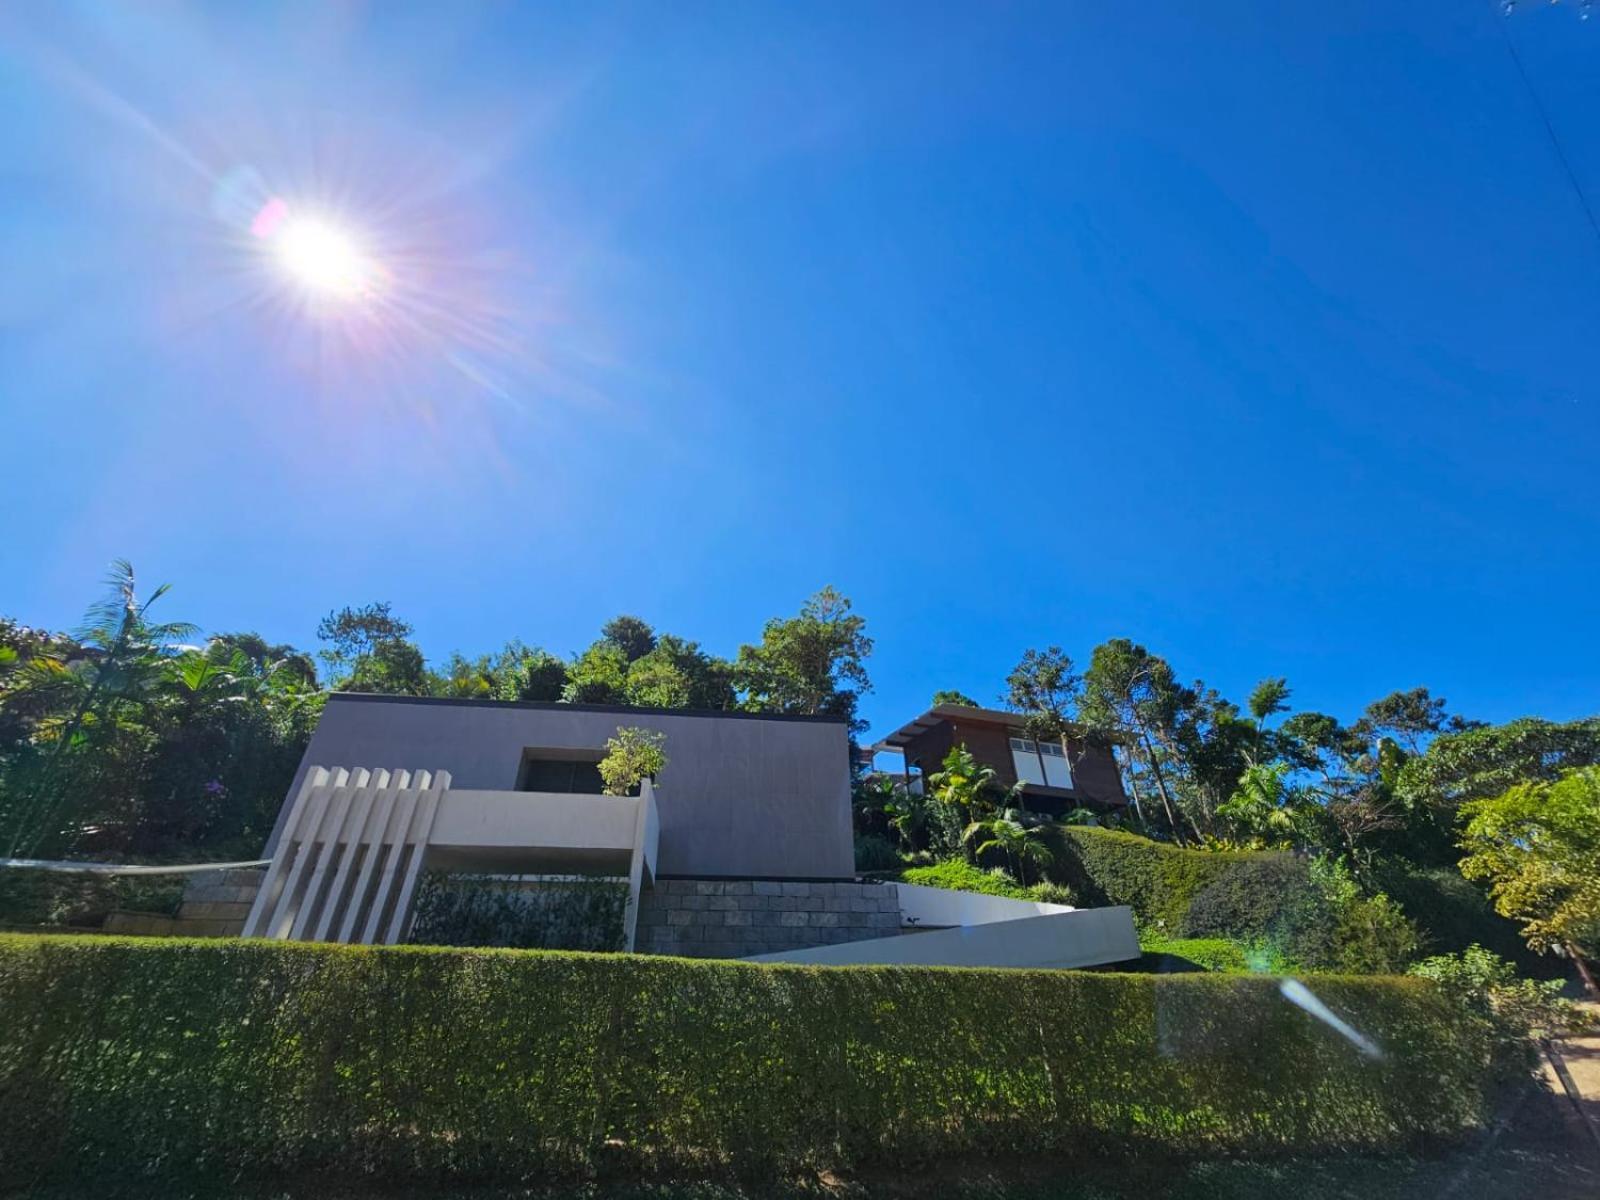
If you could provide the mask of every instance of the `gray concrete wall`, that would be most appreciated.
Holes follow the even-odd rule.
[[[847,730],[842,720],[764,717],[752,714],[692,714],[670,711],[412,700],[335,694],[330,697],[289,793],[291,797],[310,765],[449,771],[454,789],[514,790],[525,753],[534,750],[601,752],[619,726],[635,726],[663,732],[669,764],[656,783],[660,828],[659,873],[672,875],[848,879],[854,871],[850,810]],[[267,846],[271,854],[279,836],[276,828]]]
[[[902,917],[895,884],[743,880],[659,880],[654,889],[641,894],[636,945],[638,952],[702,958],[735,958],[895,936],[901,932]]]

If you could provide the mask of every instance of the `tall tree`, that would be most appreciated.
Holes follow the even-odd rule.
[[[942,689],[935,692],[931,701],[931,706],[936,707],[947,704],[974,708],[981,707],[974,699],[957,689]]]
[[[605,623],[601,630],[602,639],[616,646],[630,664],[650,653],[657,646],[657,635],[651,626],[640,618],[629,615],[620,615]]]
[[[627,702],[627,677],[630,664],[623,649],[615,643],[603,638],[595,642],[571,663],[561,699],[569,703],[600,704],[622,704]]]
[[[254,672],[261,677],[280,669],[290,673],[306,686],[315,686],[317,682],[317,670],[315,661],[311,655],[288,644],[273,644],[254,631],[212,634],[208,644],[242,652],[248,659]]]
[[[1116,637],[1096,647],[1085,675],[1078,717],[1086,728],[1127,747],[1130,759],[1130,784],[1137,789],[1140,774],[1147,774],[1160,799],[1170,833],[1182,844],[1185,839],[1164,761],[1170,758],[1179,717],[1188,699],[1167,661],[1127,639]]]
[[[1082,688],[1082,680],[1071,657],[1059,646],[1052,645],[1042,650],[1029,648],[1006,678],[1005,702],[1008,708],[1026,715],[1026,725],[1035,737],[1056,739],[1064,737]]]
[[[317,637],[330,647],[320,653],[333,675],[333,686],[339,690],[426,696],[430,684],[421,650],[409,640],[413,626],[393,616],[389,602],[378,602],[358,608],[346,607],[329,614],[318,624]]]
[[[856,714],[859,696],[871,687],[865,663],[874,645],[865,632],[865,619],[853,613],[851,601],[831,587],[825,587],[806,601],[797,617],[771,619],[766,623],[760,644],[741,646],[735,665],[736,680],[744,695],[744,706],[752,710],[804,714],[828,714],[847,718],[853,734],[866,727]]]
[[[1448,713],[1446,699],[1433,697],[1427,687],[1419,687],[1405,691],[1396,691],[1369,704],[1354,727],[1357,732],[1369,738],[1384,736],[1392,737],[1411,754],[1419,754],[1433,736],[1443,731],[1473,728],[1475,724]]]
[[[625,682],[625,693],[629,703],[649,707],[725,710],[735,706],[731,665],[704,652],[698,644],[669,634],[662,634],[650,651],[629,665]]]
[[[1291,690],[1285,677],[1271,677],[1256,683],[1247,700],[1247,708],[1256,727],[1254,758],[1258,763],[1265,762],[1272,755],[1272,749],[1268,736],[1268,723],[1273,716],[1288,711]]]

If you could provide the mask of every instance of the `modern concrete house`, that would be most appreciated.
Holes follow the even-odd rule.
[[[579,876],[627,883],[623,946],[628,950],[704,957],[771,958],[817,962],[930,962],[1020,966],[1084,966],[1138,956],[1131,916],[1125,907],[1090,910],[862,880],[854,873],[848,727],[838,718],[339,694],[330,696],[263,856],[271,861],[249,897],[235,886],[228,895],[246,936],[380,943],[408,940],[419,883],[430,871],[523,884]],[[622,726],[663,734],[668,765],[633,796],[603,796],[597,764]]]
[[[1104,812],[1127,807],[1128,801],[1112,749],[1071,731],[1062,739],[1036,739],[1024,728],[1024,717],[1019,713],[944,703],[930,709],[871,747],[875,752],[902,756],[904,783],[910,790],[921,790],[926,777],[941,770],[943,760],[953,747],[964,744],[977,760],[994,768],[998,785],[1006,790],[1019,785],[1029,810],[1057,816],[1080,806]]]

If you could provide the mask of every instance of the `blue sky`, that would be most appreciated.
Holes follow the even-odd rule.
[[[32,624],[72,625],[113,556],[174,587],[167,615],[310,645],[317,618],[341,604],[390,599],[432,656],[491,649],[509,636],[570,652],[622,610],[727,653],[825,582],[852,596],[878,643],[866,714],[881,733],[950,685],[991,701],[1023,647],[1058,642],[1082,658],[1099,639],[1127,634],[1235,696],[1266,674],[1288,675],[1298,704],[1345,714],[1390,689],[1426,684],[1480,718],[1596,711],[1600,506],[1600,249],[1506,50],[1510,34],[1586,191],[1600,204],[1600,20],[1528,2],[1506,23],[1485,3],[1224,4],[86,5],[19,5],[0,15],[0,401],[8,451],[0,482],[0,610]],[[239,197],[272,193],[363,235],[405,301],[378,319],[300,307],[238,220]]]

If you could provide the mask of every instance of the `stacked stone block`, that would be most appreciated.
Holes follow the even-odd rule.
[[[243,868],[194,875],[186,885],[182,903],[176,918],[152,914],[117,911],[108,915],[104,928],[109,933],[162,936],[209,937],[239,936],[264,876],[263,868]]]
[[[641,896],[636,942],[638,952],[710,958],[736,958],[894,935],[901,931],[902,918],[895,884],[871,883],[661,879]]]

